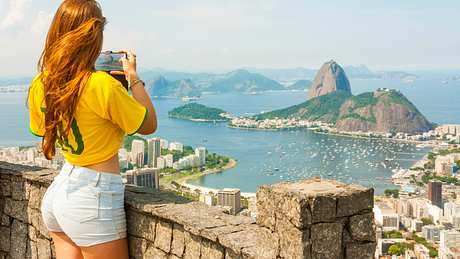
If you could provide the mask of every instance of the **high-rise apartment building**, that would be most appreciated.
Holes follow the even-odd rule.
[[[206,148],[202,147],[199,147],[195,149],[195,155],[197,155],[199,157],[200,161],[200,166],[204,166],[206,163]]]
[[[428,188],[427,193],[428,197],[427,197],[431,202],[434,205],[440,208],[443,208],[442,195],[442,183],[438,181],[430,181],[428,184]]]
[[[131,155],[132,161],[133,161],[139,166],[143,166],[144,164],[144,160],[143,162],[144,156],[145,144],[143,140],[136,139],[132,141],[131,151]],[[142,157],[142,159],[139,158]],[[143,155],[138,155],[141,154]]]
[[[217,193],[218,199],[217,201],[219,206],[227,206],[231,208],[231,214],[235,214],[239,212],[241,208],[241,197],[240,190],[238,189],[225,188],[221,190]]]
[[[159,189],[159,176],[160,178],[159,171],[161,170],[154,168],[142,168],[144,169],[139,169],[131,170],[127,171],[126,174],[127,183],[139,186],[152,188]]]
[[[153,138],[148,140],[148,153],[147,158],[148,156],[148,165],[152,167],[156,168],[158,167],[158,163],[157,159],[161,156],[161,139],[159,138]]]

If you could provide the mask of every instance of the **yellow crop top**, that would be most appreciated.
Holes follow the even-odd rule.
[[[131,96],[121,83],[105,72],[94,72],[81,92],[80,98],[76,108],[74,121],[72,122],[70,134],[62,143],[56,142],[61,148],[64,157],[69,163],[80,166],[85,166],[105,161],[109,159],[117,153],[122,144],[125,134],[131,135],[136,133],[141,127],[147,117],[148,110]],[[46,109],[44,99],[44,88],[39,75],[32,82],[28,99],[30,118],[30,129],[31,133],[42,138],[45,132],[45,113]]]

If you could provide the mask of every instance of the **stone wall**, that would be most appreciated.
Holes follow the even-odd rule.
[[[346,185],[332,181],[307,180],[300,182],[262,186],[257,193],[257,203],[258,215],[257,222],[248,217],[228,215],[222,209],[187,200],[165,191],[158,192],[151,190],[127,186],[125,196],[125,201],[128,226],[128,235],[131,258],[185,258],[202,259],[223,258],[227,259],[240,258],[372,258],[375,250],[375,235],[372,210],[373,204],[373,190],[351,185]],[[0,258],[38,258],[43,259],[55,257],[53,244],[42,221],[39,209],[42,197],[56,173],[52,170],[29,167],[0,162]]]

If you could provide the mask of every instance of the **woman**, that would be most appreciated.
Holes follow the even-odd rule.
[[[42,148],[46,159],[52,159],[55,155],[55,144],[59,145],[66,162],[58,176],[54,180],[43,197],[41,209],[44,222],[49,230],[55,246],[57,258],[69,259],[80,258],[128,258],[124,204],[124,189],[119,171],[118,151],[126,134],[151,134],[156,130],[157,124],[154,108],[136,72],[136,56],[130,52],[123,61],[124,73],[130,85],[132,97],[121,83],[105,72],[96,72],[93,67],[102,47],[105,21],[98,3],[93,0],[65,0],[57,10],[48,33],[44,49],[39,62],[39,74],[33,81],[29,90],[30,130],[33,134],[42,137]]]

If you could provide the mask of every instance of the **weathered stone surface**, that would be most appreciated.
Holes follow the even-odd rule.
[[[144,238],[152,242],[156,241],[155,240],[155,232],[156,224],[157,220],[144,214],[139,213],[132,210],[128,210],[126,214],[127,216],[127,230],[129,234],[135,236]]]
[[[214,242],[209,241],[205,239],[203,239],[202,242],[201,253],[201,257],[204,258],[223,259],[225,254],[224,253],[224,248],[220,245]]]
[[[239,254],[235,253],[234,251],[230,249],[226,249],[225,252],[225,259],[242,259],[243,257]]]
[[[161,250],[157,248],[152,245],[148,245],[147,249],[146,249],[145,253],[142,258],[163,259],[169,259],[168,254]]]
[[[376,237],[375,235],[374,220],[374,215],[373,212],[362,215],[358,215],[350,217],[350,224],[349,222],[350,229],[350,233],[353,240],[362,241],[375,241]]]
[[[309,258],[310,256],[311,245],[309,239],[309,229],[301,230],[295,227],[293,224],[286,220],[281,219],[277,219],[276,232],[279,238],[279,242],[280,256],[283,258]]]
[[[154,241],[155,247],[156,247],[166,252],[167,253],[169,253],[171,249],[172,233],[172,224],[167,222],[159,221],[156,228],[156,234],[155,243]]]
[[[201,252],[201,241],[202,237],[196,236],[188,232],[185,232],[185,250],[183,258],[186,259],[191,259],[200,258]]]
[[[41,258],[46,259],[51,258],[51,250],[50,241],[46,239],[40,239],[37,239],[37,246],[38,258],[43,259]]]
[[[369,259],[374,258],[375,251],[376,247],[376,243],[370,242],[372,243],[351,243],[346,246],[346,258],[349,259]]]
[[[11,239],[10,254],[11,258],[16,259],[21,259],[25,258],[26,254],[27,244],[27,232],[28,234],[27,224],[25,224],[17,220],[13,220],[11,227]]]
[[[175,224],[173,226],[173,237],[171,247],[171,253],[176,255],[180,257],[182,257],[183,254],[185,249],[185,235],[183,226]]]
[[[11,184],[12,199],[15,200],[25,200],[27,199],[25,190],[24,186],[25,184],[23,180],[19,180],[21,181],[12,181]]]
[[[37,238],[37,230],[35,229],[36,228],[30,225],[28,225],[28,238],[33,241],[35,242]]]
[[[10,252],[10,228],[6,227],[0,227],[0,251]]]
[[[1,179],[0,182],[0,187],[2,192],[2,196],[5,197],[10,197],[12,193],[11,186],[11,181],[6,179]]]
[[[11,218],[7,215],[3,213],[0,212],[1,217],[0,220],[0,226],[10,226],[10,224]]]
[[[350,190],[348,191],[348,195],[339,197],[337,204],[337,216],[340,217],[347,216],[351,216],[364,211],[372,211],[373,205],[373,189],[366,188],[359,186],[354,185],[350,185]]]
[[[39,259],[38,256],[37,246],[35,242],[31,241],[27,242],[27,247],[26,258],[35,259]]]
[[[14,200],[11,198],[6,198],[5,201],[4,213],[12,217],[24,222],[28,222],[27,217],[27,201],[18,201]]]
[[[46,239],[50,239],[49,232],[45,224],[44,224],[42,216],[40,211],[29,207],[27,210],[28,219],[31,225],[35,228],[36,232],[36,236],[40,236],[46,238]]]
[[[41,186],[35,185],[34,184],[30,186],[30,192],[29,203],[29,207],[39,210],[41,205],[41,201],[46,191],[46,189],[39,187]]]
[[[313,223],[322,222],[331,222],[335,220],[336,206],[336,198],[332,196],[322,196],[318,195],[317,197],[313,197],[313,198],[309,200],[310,204],[310,208],[312,216],[312,221]]]
[[[341,223],[319,223],[311,226],[312,258],[341,258],[342,254],[342,231],[343,227]]]
[[[147,242],[145,239],[141,238],[133,237],[135,236],[130,236],[129,239],[129,253],[132,258],[138,259],[143,258],[143,256],[144,254],[147,249]]]

